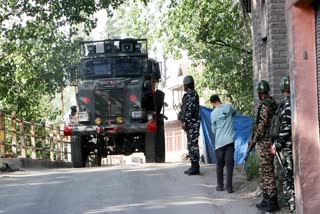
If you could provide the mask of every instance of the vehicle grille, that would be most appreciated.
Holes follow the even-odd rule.
[[[107,117],[111,117],[124,116],[124,95],[122,90],[97,90],[95,93],[95,101],[96,113],[96,117],[100,117],[104,118]]]

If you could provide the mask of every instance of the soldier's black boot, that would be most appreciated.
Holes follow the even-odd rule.
[[[188,173],[188,175],[199,175],[200,173],[200,168],[199,161],[192,161],[192,165],[191,169]]]
[[[255,206],[259,209],[264,209],[267,204],[267,203],[269,199],[268,195],[265,193],[263,193],[263,198],[261,202],[256,204]]]
[[[280,209],[278,204],[277,197],[277,196],[270,198],[267,200],[267,204],[262,208],[258,210],[260,210],[264,212],[272,212],[270,213],[278,211]]]
[[[192,168],[192,161],[191,163],[191,167],[183,172],[185,173],[183,174],[187,174],[187,175],[191,172]]]

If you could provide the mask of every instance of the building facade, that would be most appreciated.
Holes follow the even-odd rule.
[[[260,80],[267,80],[270,84],[272,96],[277,99],[280,97],[281,93],[278,86],[281,78],[288,73],[289,65],[289,59],[288,55],[289,51],[285,15],[285,0],[252,0],[251,4],[253,42],[253,52],[254,86]],[[257,94],[254,90],[256,103],[258,102]]]
[[[254,72],[254,83],[263,78],[270,82],[272,95],[279,99],[280,92],[279,87],[280,78],[286,74],[290,74],[291,90],[292,122],[292,132],[294,152],[294,172],[296,196],[297,213],[302,214],[319,214],[320,206],[320,142],[319,137],[320,81],[320,0],[243,0],[242,3],[247,6],[247,12],[251,12],[252,18],[253,46],[254,54],[253,58]],[[256,98],[255,102],[258,103]]]
[[[175,62],[175,66],[171,66],[171,71],[169,71],[171,75],[166,81],[166,85],[165,94],[166,92],[165,101],[168,105],[165,109],[165,114],[169,119],[165,121],[165,131],[166,153],[166,162],[180,161],[185,159],[187,154],[187,139],[185,131],[182,128],[181,122],[177,119],[177,115],[180,110],[183,94],[184,96],[183,79],[186,74],[188,70],[188,66],[184,63],[179,62]]]

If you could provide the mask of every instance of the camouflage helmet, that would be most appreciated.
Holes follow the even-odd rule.
[[[289,76],[286,76],[282,77],[282,78],[280,82],[280,88],[282,92],[290,92],[290,81]]]
[[[193,85],[194,84],[194,80],[192,76],[188,75],[189,76],[185,76],[183,80],[183,85]]]
[[[268,93],[270,90],[269,83],[265,80],[260,80],[258,83],[257,88],[257,92],[260,93]]]

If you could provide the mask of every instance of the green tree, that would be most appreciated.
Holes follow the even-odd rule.
[[[112,8],[116,8],[124,2],[123,0],[102,0],[98,1],[86,0],[51,0],[53,1],[39,0],[32,1],[24,0],[9,0],[1,2],[0,11],[0,108],[9,111],[16,111],[18,116],[22,116],[29,119],[43,117],[46,110],[48,114],[53,111],[42,107],[46,99],[51,99],[55,94],[65,83],[65,74],[69,66],[78,60],[78,39],[79,25],[81,23],[84,33],[88,34],[95,25],[97,21],[93,18],[93,14],[100,9],[107,9],[108,13],[112,14]]]
[[[194,63],[196,68],[200,65],[204,65],[204,72],[195,72],[199,90],[202,96],[208,99],[211,94],[203,94],[209,92],[206,90],[201,90],[207,88],[224,95],[224,99],[229,101],[241,112],[248,115],[252,115],[253,103],[252,64],[251,37],[248,23],[241,12],[239,2],[232,0],[199,1],[189,0],[175,0],[170,4],[168,12],[162,20],[162,24],[163,34],[167,35],[165,50],[170,53],[172,53],[177,57],[181,56],[182,50],[187,50],[188,56]]]
[[[113,14],[115,15],[106,23],[106,34],[108,38],[120,37],[124,35],[130,37],[143,38],[147,38],[149,42],[150,51],[156,53],[159,49],[163,49],[163,62],[172,54],[176,58],[180,58],[186,49],[188,57],[193,63],[192,73],[196,78],[197,84],[201,97],[208,100],[212,93],[217,93],[221,94],[223,99],[232,103],[240,112],[248,115],[252,115],[253,103],[252,64],[250,20],[242,14],[239,2],[231,0],[202,1],[186,0],[157,0],[150,2],[147,6],[133,0],[121,5]]]
[[[163,40],[165,39],[161,31],[161,24],[160,19],[162,19],[163,15],[162,11],[167,9],[167,7],[164,0],[158,0],[152,1],[147,4],[140,1],[130,0],[120,6],[113,12],[113,16],[108,18],[105,27],[105,38],[119,38],[123,37],[140,38],[146,38],[148,41],[148,47],[149,55],[153,58],[155,58],[163,63],[162,72],[162,80],[161,84],[164,88],[166,84],[167,74],[167,67],[166,63],[169,57],[169,56],[162,51]]]

